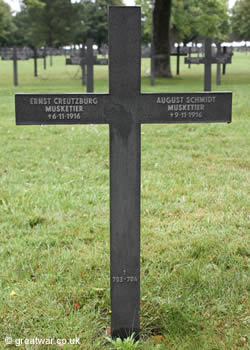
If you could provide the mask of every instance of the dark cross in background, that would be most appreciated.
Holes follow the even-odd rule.
[[[221,65],[220,60],[217,61],[216,78],[216,86],[221,85]],[[223,57],[222,56],[221,42],[216,44],[217,48],[217,52],[216,54],[217,58]]]
[[[141,46],[140,7],[109,7],[109,94],[16,94],[16,121],[17,125],[66,124],[109,124],[110,134],[110,250],[111,257],[110,272],[111,296],[111,333],[113,337],[126,338],[134,332],[137,339],[139,337],[140,327],[140,152],[140,129],[142,123],[182,123],[231,122],[232,96],[231,92],[195,93],[141,93],[140,87],[141,81],[140,71],[141,53]]]
[[[34,76],[37,77],[38,75],[37,60],[38,56],[37,52],[37,48],[34,48],[33,50],[34,66]]]
[[[189,47],[188,52],[188,57],[190,60],[191,57],[192,49],[193,48]],[[191,64],[189,61],[188,68],[190,69],[191,68]]]
[[[194,46],[188,48],[188,68],[191,68],[191,63],[193,59],[197,61],[197,58],[193,58],[192,55],[193,54],[197,54],[197,57],[199,57],[202,50],[202,46],[201,48],[197,46],[197,43],[195,43]],[[198,62],[196,62],[194,62],[196,63]]]
[[[211,91],[211,65],[220,63],[220,64],[231,63],[231,56],[227,55],[226,56],[222,56],[222,55],[218,57],[212,55],[212,41],[210,38],[206,38],[208,39],[205,39],[205,45],[204,49],[205,56],[203,57],[193,57],[189,58],[189,57],[185,58],[185,64],[191,64],[189,63],[196,64],[204,64],[204,91]]]
[[[86,55],[85,46],[83,43],[81,50],[80,48],[80,64],[82,75],[82,84],[83,86],[86,85],[86,66],[83,61]]]
[[[18,86],[18,74],[17,59],[17,49],[15,46],[13,49],[13,78],[14,86]]]
[[[53,66],[53,48],[49,48],[50,63],[50,66]]]
[[[153,86],[155,82],[155,61],[157,60],[166,58],[166,55],[164,54],[159,54],[155,55],[154,52],[154,48],[153,43],[152,41],[151,48],[151,62],[150,67],[151,75],[150,73],[151,79],[150,78],[151,86]],[[170,56],[175,56],[177,57],[176,64],[176,74],[179,75],[180,73],[180,57],[183,56],[187,56],[187,53],[183,52],[181,52],[180,47],[181,46],[178,46],[176,52],[172,52],[171,51]]]
[[[28,51],[25,49],[19,49],[16,47],[13,48],[3,49],[2,54],[1,52],[2,60],[12,60],[13,62],[13,80],[14,86],[18,86],[18,63],[17,65],[18,60],[27,60],[30,58],[29,51]]]
[[[151,52],[150,69],[150,82],[151,86],[154,86],[155,82],[155,51],[153,41],[152,39],[151,46]]]
[[[227,46],[223,46],[223,57],[227,57],[229,61],[230,59],[231,61],[231,59],[233,55],[233,53],[232,48],[226,47]],[[222,74],[225,75],[226,73],[226,63],[223,63],[223,65]],[[229,63],[231,63],[230,61]]]
[[[223,75],[225,75],[226,69],[226,63],[231,63],[233,54],[232,51],[227,51],[227,47],[224,46],[223,49],[223,54],[222,51],[221,43],[218,43],[216,44],[217,48],[216,58],[217,60],[217,67],[216,80],[216,84],[219,85],[221,84],[221,63],[223,66]]]
[[[94,42],[93,39],[88,39],[86,44],[87,46],[86,59],[85,63],[87,64],[87,84],[86,91],[89,92],[93,92],[94,90],[94,71],[95,57],[93,51],[93,46]]]
[[[88,39],[86,43],[87,48],[86,57],[87,58],[82,61],[87,65],[87,92],[93,92],[94,90],[94,65],[108,65],[108,59],[104,58],[98,59],[97,56],[94,55],[93,48],[94,43],[93,39]]]
[[[47,49],[45,45],[43,55],[43,67],[45,71],[47,67],[47,59],[46,61],[47,57]]]
[[[153,40],[151,42],[151,48],[147,47],[143,47],[142,50],[141,57],[144,58],[150,58],[150,68],[151,84],[153,87],[155,80],[155,61],[158,59],[163,59],[167,57],[167,55],[165,54],[159,54],[155,55]],[[179,75],[180,73],[180,57],[183,56],[187,56],[188,50],[187,46],[182,48],[178,45],[176,49],[176,51],[171,51],[170,56],[175,56],[177,57],[176,62],[176,74]]]
[[[222,74],[225,75],[226,73],[226,64],[223,64]],[[227,54],[227,48],[225,45],[223,48],[223,55]]]
[[[70,64],[71,65],[80,65],[82,70],[82,85],[85,85],[85,65],[87,65],[87,84],[86,91],[89,92],[93,92],[94,90],[94,70],[93,72],[94,65],[107,65],[108,63],[108,59],[104,58],[99,59],[95,56],[94,55],[93,50],[93,46],[94,42],[93,39],[88,39],[86,43],[87,48],[86,52],[83,44],[82,53],[80,56],[70,56],[72,57],[66,59],[66,65]]]
[[[176,51],[177,52],[171,52],[170,56],[171,54],[171,56],[175,56],[177,57],[176,66],[176,74],[179,75],[180,73],[180,57],[183,56],[187,56],[187,52],[181,52],[181,49],[179,45],[178,44]]]
[[[36,48],[37,47],[33,48],[32,52],[30,54],[30,58],[33,58],[34,60],[34,76],[37,77],[38,75],[38,64],[37,59],[42,58],[44,58],[44,50],[38,49]]]
[[[85,45],[83,44],[82,48],[80,50],[80,55],[71,55],[70,58],[66,58],[66,65],[79,65],[81,69],[82,75],[81,79],[83,87],[86,83],[86,72],[85,65],[84,61],[83,61],[86,55],[85,49]]]

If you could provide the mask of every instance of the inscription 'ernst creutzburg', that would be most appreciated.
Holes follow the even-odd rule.
[[[38,97],[30,97],[30,105],[44,105],[44,111],[47,115],[49,120],[64,119],[68,120],[73,119],[80,119],[80,113],[84,113],[84,105],[98,105],[98,98],[96,97]]]
[[[98,104],[98,98],[96,97],[82,97],[76,98],[78,97],[31,97],[30,100],[30,104],[35,105],[51,105],[49,104],[56,105],[89,105],[94,104],[94,105]]]

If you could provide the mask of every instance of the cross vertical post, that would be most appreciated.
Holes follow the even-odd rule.
[[[218,60],[217,64],[216,77],[216,85],[220,85],[221,83],[221,64],[219,60]],[[221,43],[217,43],[217,56],[220,58],[222,54],[221,45]]]
[[[139,318],[140,306],[140,124],[133,120],[132,113],[134,107],[133,100],[140,94],[140,42],[141,38],[140,25],[140,8],[118,8],[111,7],[109,11],[109,74],[110,94],[117,102],[113,108],[113,120],[110,124],[110,223],[111,235],[110,240],[111,262],[111,326],[112,337],[126,338],[134,332],[138,339],[140,324]]]
[[[231,63],[231,59],[232,55],[226,54],[222,55],[220,46],[217,45],[218,49],[217,50],[217,55],[215,56],[212,55],[212,43],[211,39],[206,39],[205,42],[205,56],[200,58],[196,57],[192,58],[192,57],[185,58],[185,63],[188,64],[192,63],[193,64],[204,64],[204,91],[211,91],[211,65],[213,64],[217,64],[217,71],[216,82],[218,86],[220,83],[221,75],[220,71],[221,67],[220,65],[222,64],[226,64]]]
[[[37,48],[35,48],[33,49],[34,57],[34,76],[37,77],[38,76],[37,65]]]
[[[178,43],[177,50],[177,61],[176,74],[179,75],[180,71],[180,47]]]
[[[45,45],[44,49],[43,64],[44,70],[46,70],[47,66],[47,60],[46,62],[47,54],[47,49]]]
[[[82,74],[82,84],[83,86],[87,83],[86,82],[85,76],[86,78],[85,69],[85,65],[84,61],[85,55],[85,46],[83,43],[81,50],[81,59],[82,57],[80,65]]]
[[[188,57],[191,58],[191,53],[192,49],[190,46],[188,52]],[[189,61],[188,68],[190,69],[191,68],[191,64]]]
[[[49,49],[50,61],[50,66],[53,66],[53,49],[51,48]]]
[[[150,72],[151,70],[150,78],[150,82],[151,86],[154,86],[155,82],[155,59],[154,54],[155,56],[154,49],[154,44],[153,39],[152,37],[151,48],[151,56],[150,65],[151,63]]]
[[[226,73],[226,64],[223,64],[222,74],[225,75]],[[225,46],[223,46],[223,55],[226,55],[227,51],[227,47]]]
[[[17,60],[17,49],[15,46],[13,49],[13,76],[14,86],[18,86],[18,75]]]
[[[93,76],[93,63],[94,59],[93,54],[93,39],[88,39],[86,43],[87,47],[86,59],[87,61],[87,92],[92,92],[94,91]]]
[[[155,50],[153,34],[154,30],[154,24],[152,20],[152,27],[151,44],[151,48],[150,71],[150,82],[151,86],[154,86],[155,82]]]
[[[208,39],[205,39],[205,56],[204,75],[204,91],[211,91],[211,68],[212,50],[212,41],[210,38],[206,38]]]

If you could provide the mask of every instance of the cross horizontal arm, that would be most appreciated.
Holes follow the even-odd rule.
[[[103,124],[107,123],[105,116],[105,106],[109,98],[108,94],[16,94],[15,98],[16,114],[16,124],[19,125],[64,124]]]
[[[185,57],[184,59],[184,63],[187,64],[204,64],[205,62],[205,58],[203,57]]]
[[[232,55],[222,55],[220,56],[216,56],[216,63],[223,64],[231,64],[232,62]]]
[[[179,93],[143,94],[139,97],[138,106],[138,123],[199,123],[222,122],[231,123],[232,97],[232,92],[221,92],[209,93],[205,92],[203,93]]]
[[[73,56],[69,58],[66,58],[66,65],[74,65],[87,64],[87,60],[86,58],[82,58],[79,56]],[[101,58],[99,59],[95,57],[93,61],[93,64],[96,65],[108,65],[108,59],[106,58]]]
[[[171,51],[170,56],[187,56],[187,53],[182,53],[174,52],[172,53]]]
[[[98,60],[98,57],[95,61],[94,65],[108,65],[108,59],[106,58],[99,58]]]
[[[66,58],[66,65],[80,65],[81,63],[82,58],[79,56],[73,56],[69,58]]]
[[[230,64],[232,61],[232,56],[227,55],[224,55],[220,56],[214,56],[210,58],[209,57],[208,63],[215,64],[219,63],[224,64]],[[184,60],[185,64],[205,64],[207,61],[206,57],[186,57]]]

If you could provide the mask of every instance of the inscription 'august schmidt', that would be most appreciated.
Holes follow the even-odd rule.
[[[85,111],[84,106],[89,105],[98,105],[98,97],[62,97],[31,97],[29,101],[30,105],[44,105],[44,111],[47,116],[49,120],[71,120],[73,119],[78,120]]]
[[[203,113],[205,110],[206,105],[208,105],[216,103],[216,96],[165,96],[161,96],[163,97],[158,97],[156,103],[161,104],[167,105],[167,110],[172,118],[178,118],[183,119],[188,118],[192,119],[193,118],[203,118]]]

